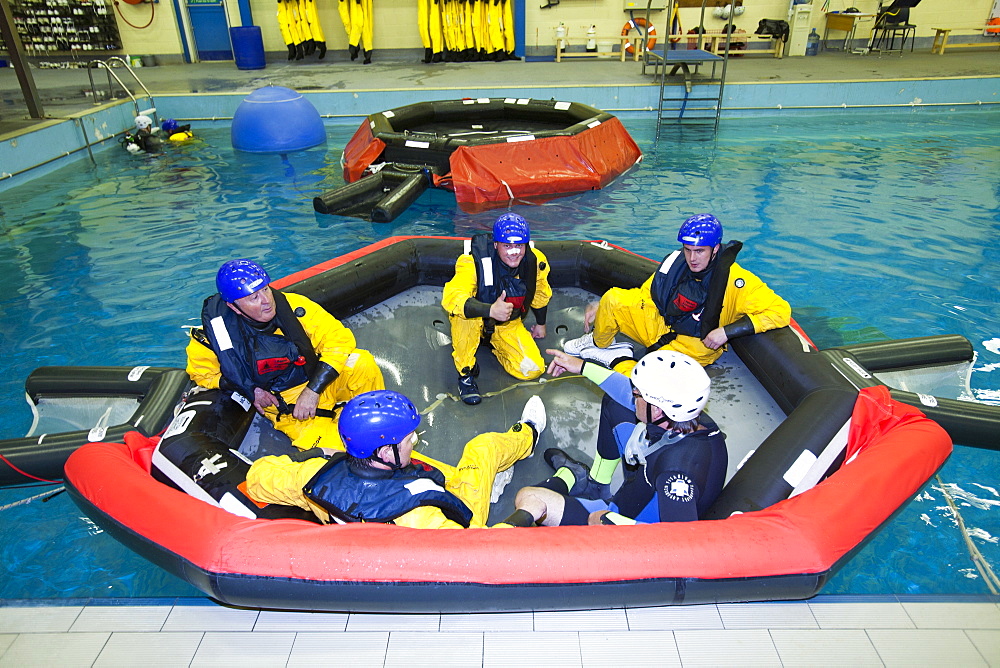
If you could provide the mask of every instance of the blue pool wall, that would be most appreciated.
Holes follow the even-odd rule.
[[[798,114],[821,111],[882,108],[899,111],[926,109],[995,108],[1000,102],[1000,76],[841,82],[740,83],[726,85],[722,118]],[[476,97],[552,98],[580,102],[625,117],[654,115],[657,107],[658,85],[630,85],[461,88],[380,90],[312,91],[303,93],[326,120],[359,118],[375,112],[425,100]],[[93,152],[117,146],[117,136],[133,126],[134,108],[130,101],[107,105],[0,143],[0,192],[75,160],[87,157],[88,141]],[[245,93],[217,94],[156,95],[156,107],[160,119],[172,118],[195,125],[229,124]]]

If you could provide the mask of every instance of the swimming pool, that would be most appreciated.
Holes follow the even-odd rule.
[[[1000,298],[997,291],[1000,254],[1000,151],[997,146],[1000,112],[937,114],[927,112],[750,120],[723,124],[715,142],[693,127],[653,142],[653,123],[626,119],[626,125],[646,154],[642,166],[605,189],[516,210],[529,218],[539,239],[603,238],[656,259],[673,246],[678,223],[691,212],[712,211],[726,224],[727,237],[747,242],[740,259],[791,302],[796,318],[821,348],[847,342],[950,333],[966,335],[979,355],[972,384],[978,399],[1000,403]],[[22,402],[24,378],[37,366],[50,364],[183,365],[184,325],[195,323],[220,263],[237,255],[261,258],[276,276],[287,274],[394,234],[466,235],[488,227],[494,215],[462,213],[449,194],[431,190],[391,225],[314,214],[310,198],[340,183],[339,152],[357,126],[329,126],[329,145],[284,157],[234,153],[226,129],[199,130],[201,141],[175,146],[159,157],[131,156],[115,149],[0,195],[0,272],[12,279],[3,297],[0,339],[7,363],[0,396],[10,408],[0,416],[0,438],[24,435],[31,418]],[[199,593],[138,557],[86,521],[65,494],[24,502],[50,488],[0,489],[0,598],[193,596]],[[827,585],[823,593],[988,593],[935,480]],[[1000,491],[1000,454],[959,447],[939,475],[957,503],[972,541],[992,565],[1000,564]]]

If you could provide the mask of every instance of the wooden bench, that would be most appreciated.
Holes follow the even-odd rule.
[[[931,50],[931,53],[944,54],[946,48],[958,48],[985,47],[1000,48],[1000,38],[995,39],[993,42],[973,42],[949,43],[949,37],[954,29],[935,28],[935,35]],[[987,26],[984,26],[975,33],[955,35],[955,37],[970,37],[978,35],[982,35]],[[958,30],[973,30],[973,29],[959,29]]]
[[[621,63],[626,61],[626,55],[631,55],[633,61],[639,61],[642,50],[639,45],[645,44],[643,38],[635,38],[633,46],[633,54],[628,54],[626,46],[631,40],[628,36],[623,35],[614,37],[600,38],[589,37],[577,38],[577,41],[586,43],[589,39],[595,39],[598,45],[612,43],[617,40],[620,42],[619,51],[577,51],[569,52],[565,49],[570,46],[571,38],[565,37],[556,40],[556,49],[555,62],[560,62],[564,59],[569,58],[618,57]],[[563,41],[563,49],[559,49],[559,41]]]
[[[770,55],[775,58],[782,59],[785,44],[782,40],[771,35],[740,32],[733,32],[731,42],[746,42],[748,47],[755,41],[764,41],[768,42],[767,48],[761,49],[753,49],[737,50],[730,48],[730,56],[765,55]],[[712,53],[721,54],[725,51],[726,34],[721,32],[717,33],[712,31],[707,33],[699,35],[698,47]],[[696,36],[692,35],[687,38],[693,40]],[[704,48],[707,43],[710,48]]]

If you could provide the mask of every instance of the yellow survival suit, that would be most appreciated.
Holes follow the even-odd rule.
[[[532,429],[519,422],[505,433],[492,432],[478,435],[467,443],[457,466],[452,466],[418,453],[413,454],[414,463],[422,462],[439,470],[445,477],[445,489],[459,498],[472,511],[471,528],[487,526],[494,479],[499,471],[507,470],[517,462],[531,454],[534,440]],[[324,522],[330,521],[328,512],[303,494],[303,488],[329,461],[323,457],[314,457],[300,463],[286,455],[264,457],[255,461],[248,472],[247,487],[249,496],[259,503],[273,503],[296,506],[313,512]],[[462,525],[446,517],[440,508],[423,504],[394,519],[393,524],[413,528],[436,529],[460,529]]]
[[[468,249],[457,259],[454,277],[444,286],[442,305],[449,315],[453,344],[453,361],[460,374],[472,372],[476,369],[476,351],[485,333],[498,360],[506,371],[514,377],[525,380],[538,378],[545,368],[538,346],[523,323],[523,314],[531,307],[538,324],[544,325],[545,310],[551,298],[552,291],[548,281],[549,265],[544,254],[537,249],[530,248],[519,268],[517,278],[522,278],[529,268],[525,265],[533,258],[535,279],[532,286],[526,286],[522,294],[534,293],[528,302],[521,305],[520,318],[518,308],[507,322],[497,322],[483,315],[482,305],[487,307],[494,300],[485,296],[477,270],[477,262],[481,263],[487,254],[483,252],[477,261],[471,242]],[[477,236],[479,242],[488,244],[489,260],[497,275],[502,263],[493,250],[489,234]]]
[[[278,0],[277,7],[277,18],[280,32],[288,50],[288,60],[301,60],[306,56],[318,51],[318,59],[324,59],[327,50],[324,32],[320,23],[316,6],[315,0]]]
[[[631,289],[612,288],[602,296],[594,322],[593,339],[596,345],[603,348],[611,344],[619,331],[648,348],[671,332],[652,297],[652,283],[656,272],[639,287]],[[730,267],[719,318],[719,326],[731,325],[746,315],[753,324],[753,334],[789,325],[791,313],[790,305],[774,292],[758,277],[735,262]],[[689,355],[703,365],[711,364],[723,353],[724,347],[714,350],[709,348],[696,336],[678,335],[673,340],[661,347]],[[635,361],[622,361],[615,366],[615,370],[628,374],[635,365]]]
[[[357,348],[354,335],[351,331],[319,305],[305,297],[294,293],[283,293],[320,360],[333,368],[337,376],[320,394],[317,410],[327,412],[360,393],[384,388],[383,377],[370,352]],[[265,415],[275,427],[289,436],[295,446],[303,450],[315,447],[343,449],[337,432],[335,419],[319,416],[306,420],[298,420],[287,414],[279,415],[275,408],[267,408]],[[188,374],[197,385],[210,389],[219,388],[222,375],[220,361],[203,328],[192,329],[191,337],[186,348]],[[294,404],[307,384],[303,383],[279,392],[286,404]],[[282,335],[280,327],[274,334]]]

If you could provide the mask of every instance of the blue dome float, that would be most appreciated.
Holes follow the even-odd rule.
[[[285,153],[307,149],[325,142],[327,133],[317,109],[297,91],[282,86],[266,86],[253,91],[241,102],[234,115],[231,128],[231,141],[234,149],[254,153]]]

